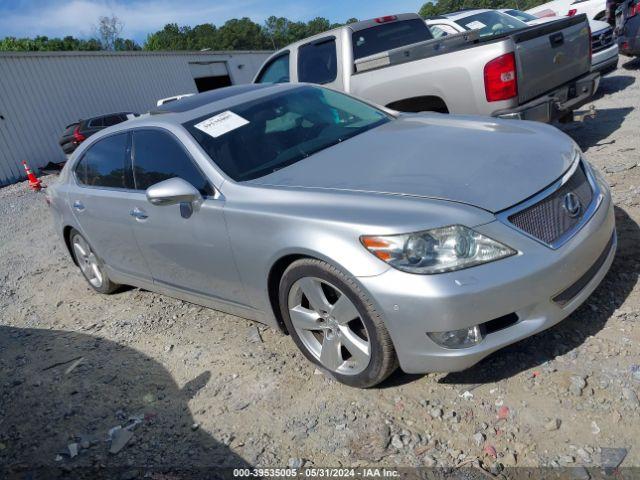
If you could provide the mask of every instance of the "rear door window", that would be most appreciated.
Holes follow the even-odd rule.
[[[324,84],[332,82],[337,78],[337,66],[336,45],[335,38],[328,38],[311,43],[300,47],[298,55],[298,81],[320,84]]]
[[[104,117],[104,126],[106,127],[110,126],[115,125],[122,122],[123,120],[121,116],[119,115],[111,115]]]
[[[209,182],[192,160],[182,145],[169,133],[158,130],[148,130],[142,129],[133,132],[132,163],[135,186],[136,190],[145,190],[156,183],[173,178],[180,178],[191,184],[204,196],[212,196],[214,191]]]
[[[121,133],[104,138],[89,147],[76,167],[75,171],[77,180],[84,185],[96,187],[119,188],[126,188],[126,166],[128,135],[127,133]]]
[[[93,128],[100,128],[104,126],[104,120],[101,116],[100,118],[91,119],[88,123],[88,127]]]
[[[354,32],[352,35],[353,51],[354,61],[358,59],[404,46],[432,39],[434,38],[425,23],[422,19],[407,20],[383,24]]]
[[[290,81],[289,68],[289,52],[286,52],[270,61],[263,69],[257,78],[256,83],[285,83]]]

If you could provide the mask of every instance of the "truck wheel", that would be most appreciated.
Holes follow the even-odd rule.
[[[326,373],[340,382],[353,387],[365,388],[373,386],[383,381],[397,368],[397,357],[389,334],[379,314],[368,297],[351,277],[325,262],[313,259],[301,259],[291,264],[285,271],[280,281],[279,304],[285,324],[297,346],[308,359]]]

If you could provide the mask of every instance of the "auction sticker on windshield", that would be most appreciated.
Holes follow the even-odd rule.
[[[195,125],[196,128],[213,137],[216,138],[238,128],[239,128],[249,123],[249,121],[231,111],[226,111],[207,119]]]
[[[486,27],[486,25],[481,22],[476,20],[467,24],[466,23],[466,27],[472,30],[481,29]]]

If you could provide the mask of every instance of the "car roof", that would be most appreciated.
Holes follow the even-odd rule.
[[[85,122],[97,119],[99,119],[111,116],[116,116],[132,114],[135,112],[114,112],[112,113],[108,113],[95,116],[80,120]]]
[[[494,11],[490,9],[469,9],[467,10],[462,10],[454,12],[444,14],[444,16],[452,20],[462,19],[476,14],[485,12]]]
[[[151,115],[155,115],[169,113],[180,113],[185,112],[213,103],[248,93],[258,91],[269,87],[271,84],[247,84],[225,87],[186,97],[170,102],[164,104],[150,111]]]
[[[302,82],[293,84],[288,83],[274,84],[267,83],[263,84],[248,84],[221,88],[198,94],[169,103],[153,109],[147,114],[108,128],[113,131],[155,125],[179,125],[212,113],[229,109],[237,105],[273,95],[279,92],[301,88],[310,86]],[[317,85],[311,85],[317,88]]]

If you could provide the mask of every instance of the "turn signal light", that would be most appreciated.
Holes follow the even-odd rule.
[[[576,15],[577,11],[577,9],[570,9],[567,14],[567,16],[571,17],[575,15]]]
[[[487,63],[484,68],[484,75],[485,89],[487,101],[491,102],[509,99],[517,96],[517,77],[515,59],[515,54],[512,52],[501,56]]]

